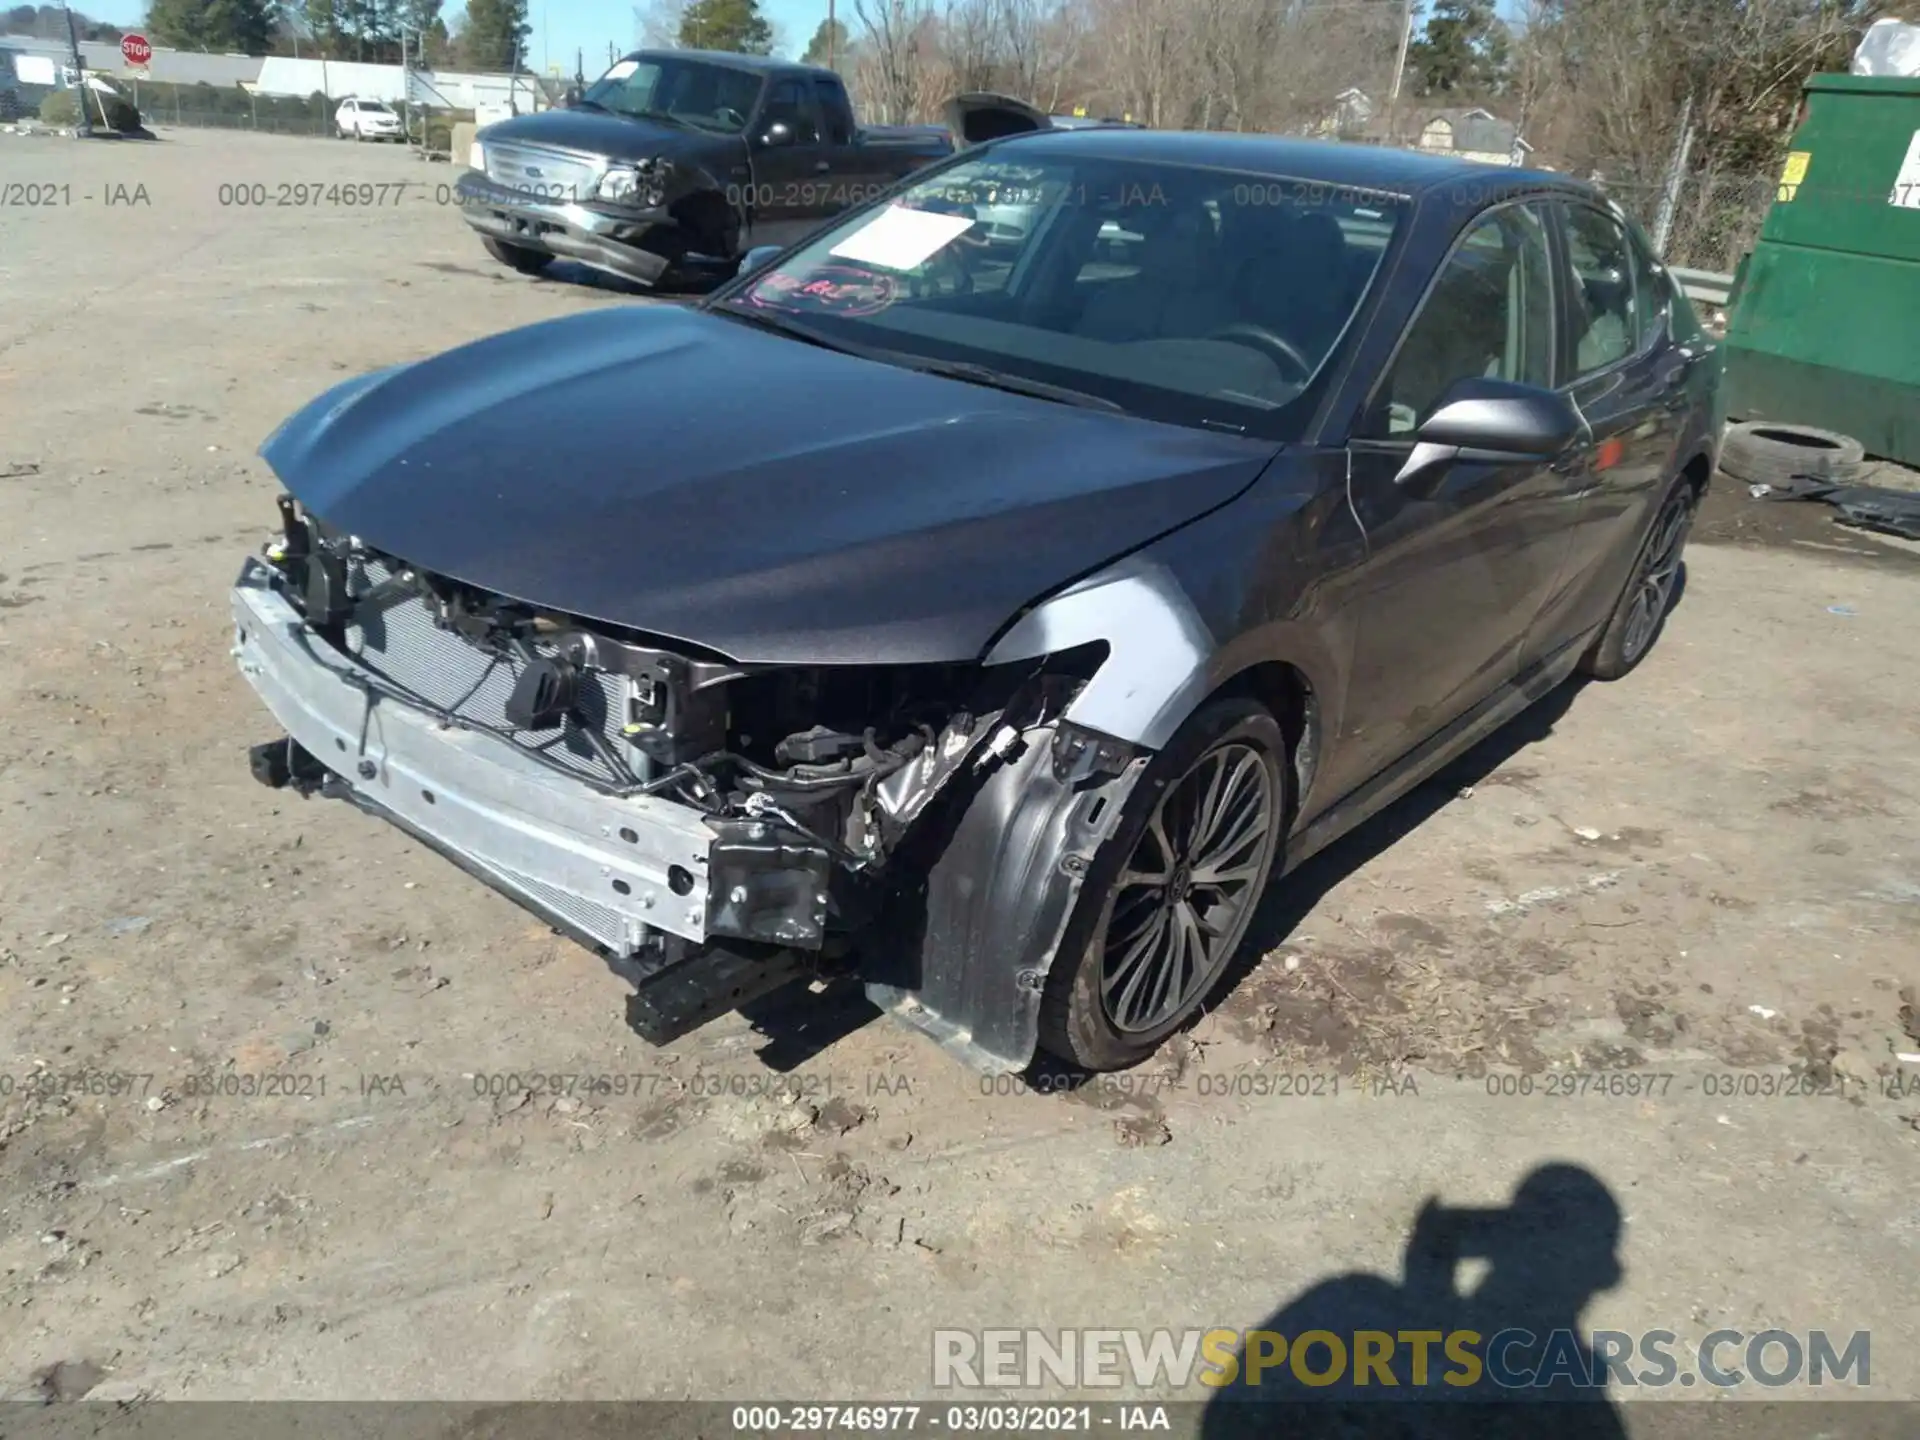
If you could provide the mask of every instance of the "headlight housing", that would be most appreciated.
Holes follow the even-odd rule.
[[[642,208],[656,208],[664,202],[666,185],[670,167],[667,162],[655,160],[632,165],[614,165],[601,175],[595,186],[595,197],[611,203]]]
[[[484,146],[481,141],[476,140],[471,143],[468,162],[469,168],[482,174],[486,171]]]

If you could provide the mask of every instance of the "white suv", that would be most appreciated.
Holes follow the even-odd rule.
[[[382,101],[349,97],[341,102],[335,116],[338,133],[341,139],[351,138],[357,141],[370,140],[404,140],[404,134],[399,116]]]

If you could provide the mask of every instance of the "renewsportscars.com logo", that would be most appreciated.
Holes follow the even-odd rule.
[[[1870,1384],[1870,1333],[1715,1330],[1690,1344],[1671,1331],[1552,1330],[1542,1334],[1514,1326],[1487,1334],[1472,1330],[1308,1330],[1292,1336],[1273,1330],[994,1329],[933,1331],[933,1385],[938,1389],[1128,1388],[1136,1391],[1247,1388],[1390,1398],[1392,1392],[1429,1389],[1444,1393],[1579,1389],[1784,1387]]]

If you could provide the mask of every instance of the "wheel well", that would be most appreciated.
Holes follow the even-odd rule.
[[[1234,675],[1217,690],[1216,694],[1241,694],[1258,701],[1276,717],[1285,738],[1295,774],[1287,819],[1289,827],[1310,783],[1319,756],[1320,742],[1318,702],[1314,689],[1303,672],[1286,662],[1271,661],[1258,663]]]
[[[727,245],[732,216],[724,197],[716,191],[700,191],[685,198],[675,209],[676,218],[688,233],[695,247],[703,253],[716,253]]]

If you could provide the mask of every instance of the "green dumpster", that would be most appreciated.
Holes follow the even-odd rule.
[[[1806,105],[1760,238],[1736,280],[1724,354],[1726,407],[1731,418],[1806,424],[1849,434],[1871,454],[1920,465],[1920,78],[1821,74],[1807,83]]]

